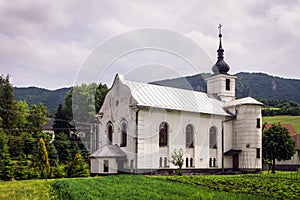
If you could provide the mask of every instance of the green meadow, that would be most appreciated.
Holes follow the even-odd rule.
[[[274,116],[270,117],[263,117],[263,123],[267,122],[267,123],[271,124],[280,122],[282,124],[291,124],[294,128],[296,132],[296,133],[300,134],[300,116]]]
[[[69,199],[79,200],[106,199],[170,199],[256,199],[299,199],[300,187],[300,178],[297,172],[292,172],[285,175],[258,174],[250,175],[220,175],[198,176],[154,176],[130,175],[119,175],[88,178],[60,179],[44,180],[34,180],[20,181],[0,182],[0,199],[7,200],[39,199],[43,200],[58,199],[64,200]]]

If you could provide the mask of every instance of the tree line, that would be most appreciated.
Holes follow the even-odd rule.
[[[288,115],[297,116],[299,116],[300,114],[300,106],[298,103],[290,101],[278,100],[260,99],[258,100],[264,104],[264,108],[262,110],[262,115],[265,116]]]
[[[107,91],[106,85],[100,84],[95,84],[76,86],[66,94],[64,105],[59,105],[55,114],[54,123],[54,135],[42,131],[42,127],[50,121],[47,118],[48,110],[42,103],[34,104],[30,106],[23,100],[15,101],[13,85],[10,82],[8,74],[6,77],[0,75],[0,179],[4,180],[19,179],[46,178],[54,177],[57,178],[64,177],[87,176],[89,175],[88,159],[89,151],[83,141],[75,134],[78,132],[73,119],[72,103],[74,90],[80,90],[82,97],[97,107],[89,106],[89,116],[92,117],[95,113],[99,109]],[[86,92],[88,87],[91,92]],[[92,92],[95,88],[96,94]]]

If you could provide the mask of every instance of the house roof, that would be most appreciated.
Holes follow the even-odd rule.
[[[263,103],[260,102],[251,97],[246,97],[244,98],[243,98],[227,102],[226,102],[224,106],[225,108],[234,106],[245,105],[261,105],[262,107]]]
[[[126,157],[126,155],[118,146],[114,145],[103,145],[96,151],[90,155],[90,157],[99,158],[110,158],[115,157],[113,158],[120,157]]]
[[[142,106],[149,107],[183,111],[201,113],[219,115],[226,116],[231,115],[225,111],[223,107],[224,103],[216,99],[210,98],[206,93],[195,91],[181,89],[162,86],[130,81],[124,79],[123,75],[116,75],[124,85],[128,86],[134,99],[136,100],[138,106]]]
[[[287,128],[288,129],[291,136],[294,137],[296,135],[297,135],[295,130],[291,124],[280,124],[281,126]],[[264,128],[268,129],[269,128],[273,125],[271,124],[264,124]]]

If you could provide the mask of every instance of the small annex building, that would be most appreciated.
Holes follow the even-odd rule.
[[[184,170],[199,172],[203,170],[222,171],[230,170],[260,172],[262,168],[262,154],[261,149],[262,141],[262,121],[261,111],[262,103],[250,97],[235,99],[235,86],[236,76],[228,74],[229,66],[224,60],[221,39],[223,35],[219,34],[219,45],[217,62],[212,68],[214,75],[206,79],[207,85],[207,93],[162,86],[125,80],[122,75],[117,74],[101,108],[97,116],[99,123],[97,134],[94,139],[96,144],[94,151],[90,156],[92,174],[137,173],[151,173],[168,171],[178,168],[168,161],[173,151],[182,149],[184,157]]]

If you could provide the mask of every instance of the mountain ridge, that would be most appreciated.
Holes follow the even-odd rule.
[[[250,96],[257,99],[283,100],[296,102],[296,103],[300,104],[300,79],[285,78],[269,75],[265,73],[238,72],[240,73],[234,74],[237,76],[236,83],[236,97],[239,98]],[[53,115],[56,111],[59,104],[63,104],[65,95],[71,88],[69,87],[65,87],[54,90],[48,90],[48,89],[31,86],[29,87],[15,87],[14,92],[16,100],[25,100],[30,105],[42,102]],[[151,84],[161,85],[166,86],[199,91],[206,92],[207,89],[205,79],[213,74],[209,73],[201,73],[199,74],[177,78],[151,82]]]

